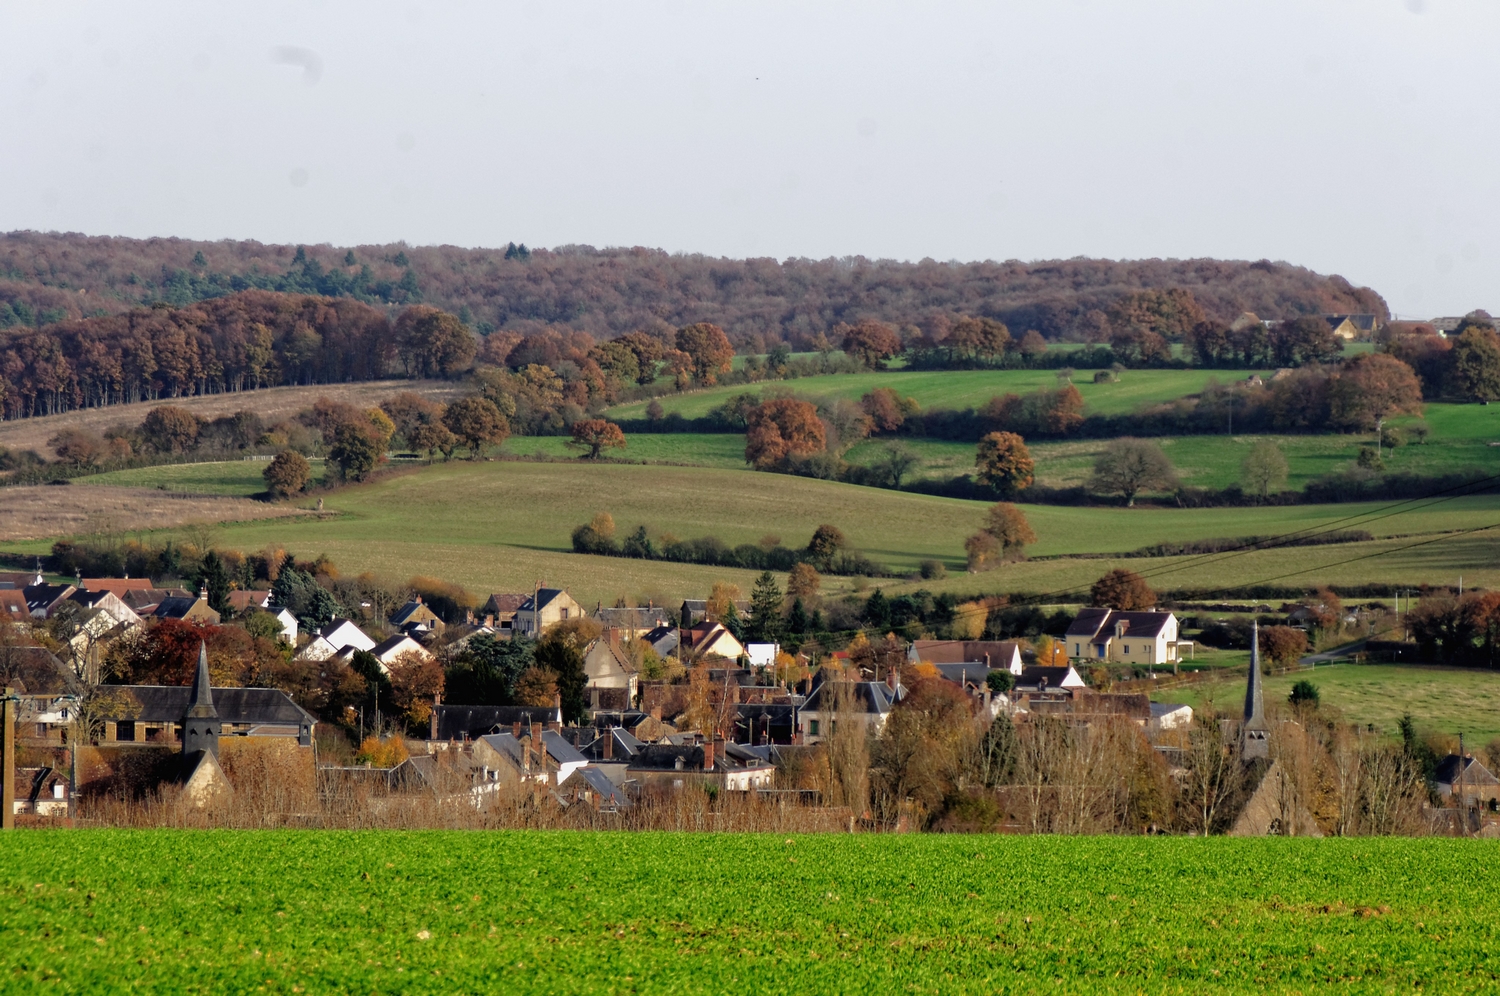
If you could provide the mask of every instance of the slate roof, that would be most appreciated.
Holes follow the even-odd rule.
[[[904,697],[905,691],[902,687],[894,692],[885,682],[856,682],[852,684],[857,704],[864,713],[882,715],[888,713],[897,701]],[[809,696],[802,708],[809,711],[826,712],[832,709],[831,703],[825,705],[825,698],[830,698],[831,689],[835,682],[827,681],[818,686]]]
[[[1454,785],[1459,779],[1460,772],[1465,787],[1500,784],[1500,780],[1472,756],[1462,758],[1464,763],[1461,769],[1459,754],[1449,754],[1438,763],[1434,775],[1434,781],[1441,784]]]
[[[629,770],[671,770],[702,771],[705,758],[705,752],[703,746],[691,745],[652,744],[645,747],[630,761]],[[680,758],[682,763],[680,770],[677,763]]]
[[[542,733],[542,743],[549,755],[561,765],[571,763],[587,764],[587,758],[570,744],[556,731],[549,730]]]
[[[997,666],[987,667],[982,661],[977,663],[973,662],[945,664],[935,664],[934,666],[941,677],[956,684],[969,684],[982,686],[986,683],[989,673],[999,671],[1010,673],[1007,668]]]
[[[44,612],[76,590],[73,585],[58,585],[47,583],[27,586],[23,591],[29,611],[33,613]]]
[[[509,733],[514,723],[520,722],[524,733],[529,724],[539,727],[545,724],[561,725],[561,712],[557,706],[536,707],[528,706],[477,706],[440,704],[434,707],[434,715],[437,720],[435,740],[475,739],[493,732],[502,731]]]
[[[672,614],[660,607],[644,608],[625,608],[609,607],[597,609],[593,615],[595,619],[608,628],[642,631],[655,629],[672,621]]]
[[[526,595],[516,611],[532,611],[532,604],[534,599],[538,600],[540,608],[544,610],[553,601],[565,593],[565,589],[547,588],[541,588],[537,593]]]
[[[151,614],[157,618],[182,619],[192,610],[199,600],[197,596],[187,595],[189,596],[174,596],[162,599]]]
[[[1127,611],[1091,607],[1082,609],[1069,627],[1066,633],[1067,638],[1093,639],[1100,636],[1113,638],[1115,623],[1122,620],[1127,624],[1126,635],[1135,638],[1152,639],[1160,634],[1172,616],[1171,612]]]
[[[1038,689],[1042,688],[1059,689],[1064,687],[1063,683],[1069,676],[1078,677],[1075,669],[1070,666],[1030,666],[1023,668],[1022,674],[1017,681],[1017,688]]]
[[[576,777],[582,779],[598,798],[601,804],[619,806],[628,805],[629,801],[621,790],[613,784],[601,770],[591,767],[584,767],[573,772],[563,784],[565,785]]]
[[[310,726],[317,720],[280,690],[263,688],[216,687],[211,689],[213,706],[221,723],[239,725]],[[154,686],[128,685],[114,687],[109,690],[119,693],[123,701],[110,718],[154,722],[181,722],[191,703],[193,691],[192,686]]]

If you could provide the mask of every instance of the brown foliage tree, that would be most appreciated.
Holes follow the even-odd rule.
[[[700,386],[711,386],[717,383],[719,377],[729,371],[734,354],[734,349],[721,327],[710,323],[698,323],[678,329],[675,338],[676,349],[690,358],[691,379]]]
[[[1486,403],[1500,399],[1500,338],[1492,327],[1482,324],[1472,324],[1458,335],[1451,350],[1452,375],[1454,384],[1464,396]]]
[[[394,332],[400,356],[409,377],[456,377],[471,368],[478,345],[472,332],[454,315],[423,305],[415,305],[405,309],[397,320]]]
[[[1034,462],[1022,436],[1009,432],[990,432],[980,439],[976,454],[976,479],[980,484],[991,487],[998,493],[1010,496],[1033,484]]]
[[[1375,353],[1361,355],[1347,362],[1330,386],[1329,401],[1333,424],[1344,429],[1368,430],[1375,428],[1380,420],[1397,414],[1422,414],[1422,394],[1420,382],[1411,367],[1390,355]]]
[[[852,326],[841,324],[834,329],[834,334],[840,341],[840,349],[870,369],[881,369],[885,360],[900,354],[902,347],[900,337],[891,327],[881,322],[866,319]]]
[[[470,460],[478,459],[487,443],[502,444],[510,433],[509,424],[496,405],[488,399],[478,395],[469,395],[449,405],[443,416],[444,425],[469,448]]]
[[[1021,556],[1026,545],[1036,542],[1037,538],[1021,510],[1013,504],[1002,502],[994,504],[987,512],[983,531],[992,536],[1000,543],[1002,554],[1008,559],[1014,559]]]
[[[532,666],[525,669],[517,678],[514,689],[514,696],[518,705],[540,707],[547,707],[555,704],[558,694],[557,673],[547,668]]]
[[[813,565],[806,563],[799,563],[794,565],[788,577],[787,594],[789,598],[812,598],[818,594],[820,587],[821,580]]]
[[[826,445],[825,431],[814,404],[793,399],[773,399],[757,406],[748,413],[745,460],[758,469],[784,468],[791,458],[822,452]]]
[[[921,408],[913,398],[901,398],[893,388],[881,387],[867,393],[860,399],[860,405],[864,412],[870,419],[872,430],[877,433],[893,433],[900,429],[908,416],[915,415]]]
[[[293,450],[283,450],[267,466],[263,474],[268,491],[273,497],[282,498],[305,491],[312,478],[311,466],[303,455]]]
[[[587,450],[586,456],[590,459],[598,459],[603,448],[622,448],[626,446],[626,437],[619,425],[604,419],[588,419],[575,422],[572,428],[572,438],[568,445]]]
[[[1259,629],[1259,644],[1262,657],[1273,665],[1281,667],[1289,666],[1297,661],[1307,652],[1309,644],[1306,633],[1297,628],[1285,626],[1270,626]]]
[[[1117,568],[1109,571],[1092,585],[1090,593],[1092,606],[1129,611],[1148,610],[1157,603],[1157,595],[1140,575],[1122,568]]]
[[[193,413],[181,407],[166,405],[151,409],[139,427],[143,438],[156,452],[169,453],[180,453],[190,450],[195,446],[202,423]]]

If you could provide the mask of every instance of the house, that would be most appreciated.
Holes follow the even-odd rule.
[[[486,618],[500,635],[508,637],[513,630],[515,614],[528,597],[524,594],[494,593],[483,603],[479,610],[480,615]]]
[[[429,736],[429,740],[460,742],[477,739],[488,734],[509,732],[518,738],[524,733],[547,728],[558,729],[563,722],[559,706],[501,706],[437,704],[433,707]]]
[[[981,695],[989,688],[988,679],[990,673],[1011,673],[1008,668],[989,665],[982,661],[976,662],[932,664],[940,678],[959,685],[970,695]],[[1020,671],[1013,676],[1018,678]]]
[[[1379,327],[1377,316],[1370,314],[1330,314],[1322,316],[1334,334],[1348,341],[1358,340],[1368,340]]]
[[[34,618],[41,619],[49,618],[77,589],[74,585],[41,583],[28,586],[22,590],[27,604],[29,614]]]
[[[587,679],[586,689],[620,689],[625,690],[627,701],[633,701],[638,693],[639,683],[639,671],[622,644],[625,634],[618,630],[610,629],[586,648],[584,654],[584,669]]]
[[[425,660],[433,659],[433,655],[411,637],[403,634],[397,634],[373,646],[369,651],[380,663],[383,671],[388,671],[391,664],[408,655],[414,655]],[[347,647],[336,656],[351,657],[355,651],[353,647]]]
[[[539,588],[533,595],[525,598],[514,614],[513,631],[534,639],[548,628],[560,622],[584,617],[586,613],[565,589]]]
[[[796,740],[798,706],[792,702],[782,703],[753,703],[742,702],[734,704],[733,725],[733,738],[736,743],[756,746],[768,744],[789,745]]]
[[[1021,675],[1016,680],[1016,690],[1027,692],[1046,692],[1062,690],[1081,689],[1087,686],[1075,668],[1070,666],[1031,666],[1023,668]]]
[[[694,786],[729,791],[746,791],[773,786],[775,769],[768,761],[746,749],[724,741],[705,740],[702,744],[647,744],[631,761],[627,768],[628,776],[643,785],[679,789]]]
[[[746,655],[752,668],[775,668],[777,655],[780,651],[780,645],[776,643],[750,643],[745,645]]]
[[[443,629],[445,624],[423,601],[422,597],[418,595],[391,614],[389,618],[390,624],[400,630],[419,630],[423,632],[430,632]]]
[[[90,615],[101,614],[115,624],[131,628],[143,624],[143,619],[113,592],[105,590],[97,591],[85,589],[73,591],[68,600],[78,605]]]
[[[271,603],[272,591],[248,590],[237,589],[230,592],[228,596],[228,604],[233,613],[237,615],[243,614],[253,609],[266,610]]]
[[[590,807],[601,813],[614,813],[626,808],[631,804],[622,787],[616,785],[598,768],[590,766],[576,770],[561,780],[554,794],[564,806],[582,804]]]
[[[1020,676],[1022,669],[1022,662],[1019,642],[1009,641],[915,640],[908,651],[908,659],[913,662],[924,661],[937,665],[975,663],[982,663],[994,668],[1008,670],[1013,676]]]
[[[220,614],[208,605],[206,589],[200,589],[198,596],[173,596],[162,599],[151,612],[151,616],[158,620],[173,619],[205,625],[218,625],[221,620]]]
[[[45,579],[40,570],[40,560],[38,559],[38,569],[34,571],[18,572],[0,572],[0,588],[20,590],[33,585],[45,584]]]
[[[558,730],[543,730],[540,735],[540,747],[545,751],[549,766],[555,770],[554,783],[559,785],[577,771],[588,765],[588,759],[563,737]]]
[[[547,776],[544,759],[532,755],[531,736],[519,737],[509,733],[485,734],[473,741],[472,755],[479,779],[486,784],[517,785],[528,782],[546,782]]]
[[[703,599],[689,599],[683,601],[678,613],[678,622],[685,628],[701,622],[706,621],[708,601]],[[751,602],[747,600],[738,600],[733,603],[741,619],[746,618],[750,615],[752,608]]]
[[[167,599],[176,597],[185,598],[191,597],[186,590],[171,588],[128,588],[115,593],[125,604],[143,618],[150,617],[160,603]]]
[[[1193,709],[1186,704],[1150,702],[1150,726],[1153,731],[1162,731],[1186,729],[1192,724]]]
[[[883,682],[854,682],[827,680],[817,686],[797,712],[798,732],[803,743],[812,744],[819,742],[835,731],[838,717],[842,711],[862,723],[868,733],[880,734],[892,709],[905,695],[905,688],[897,682],[893,688],[890,680]]]
[[[68,816],[72,792],[67,774],[51,766],[36,767],[19,767],[15,770],[16,796],[13,803],[13,813],[56,818]]]
[[[738,660],[747,653],[745,647],[721,623],[700,623],[694,626],[680,629],[685,659],[693,661],[716,657],[731,661]]]
[[[1075,661],[1099,661],[1150,666],[1174,664],[1179,660],[1179,648],[1192,646],[1190,641],[1179,641],[1178,622],[1173,613],[1154,611],[1126,611],[1104,608],[1084,608],[1068,628],[1064,639],[1069,657]]]
[[[299,630],[299,623],[295,615],[287,608],[270,604],[265,610],[274,617],[281,627],[279,639],[290,646],[295,647]]]
[[[349,620],[335,618],[318,630],[317,635],[336,652],[351,648],[363,651],[372,651],[377,642],[364,633],[356,624]]]
[[[1470,805],[1500,800],[1500,780],[1470,753],[1448,754],[1437,765],[1434,775],[1434,783],[1440,795],[1449,800],[1459,799]]]
[[[29,606],[22,589],[0,589],[0,617],[15,623],[30,623],[31,618]]]
[[[592,617],[606,628],[620,630],[628,634],[628,639],[635,639],[648,632],[662,626],[670,626],[673,622],[672,614],[661,607],[649,605],[645,607],[623,607],[597,608]]]
[[[109,591],[124,601],[127,591],[145,591],[150,590],[154,587],[152,582],[147,578],[132,579],[128,578],[81,578],[78,585],[84,591],[94,592]]]

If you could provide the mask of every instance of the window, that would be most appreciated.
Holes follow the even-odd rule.
[[[814,719],[809,721],[809,734],[815,736],[819,735],[819,731],[820,725],[818,720]]]
[[[124,742],[133,742],[135,739],[135,721],[121,721],[116,724],[116,740]]]
[[[1081,650],[1081,644],[1075,644],[1074,656],[1082,657]]]
[[[560,618],[564,620],[569,618],[569,608],[562,608],[560,611]]]
[[[1130,649],[1129,645],[1124,645],[1123,650],[1124,654],[1129,655],[1130,653]]]

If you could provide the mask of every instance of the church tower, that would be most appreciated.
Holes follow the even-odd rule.
[[[200,642],[200,655],[189,707],[182,721],[182,744],[184,756],[191,756],[200,750],[217,756],[221,726],[218,714],[213,704],[206,653],[206,644]]]
[[[1260,658],[1258,643],[1258,623],[1254,623],[1252,631],[1252,646],[1241,736],[1242,759],[1246,761],[1268,757],[1269,751],[1268,737],[1269,729],[1264,710]]]

